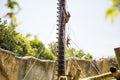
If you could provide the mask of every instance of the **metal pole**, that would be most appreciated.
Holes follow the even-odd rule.
[[[65,24],[64,20],[65,20],[64,14],[65,8],[65,0],[58,0],[58,4],[57,2],[58,6],[57,8],[58,10],[57,14],[58,12],[58,17],[57,15],[58,19],[57,21],[58,21],[57,27],[58,25],[57,31],[58,29],[58,61],[57,59],[58,63],[58,66],[57,64],[58,68],[58,77],[61,76],[65,76]]]

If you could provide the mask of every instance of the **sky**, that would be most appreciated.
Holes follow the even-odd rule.
[[[71,39],[71,43],[70,47],[73,47],[77,49],[82,49],[84,52],[92,54],[94,58],[101,58],[115,55],[114,50],[114,48],[120,47],[120,25],[119,20],[120,22],[120,17],[117,18],[113,24],[111,24],[110,20],[106,20],[105,17],[105,13],[107,9],[111,6],[111,0],[67,0],[67,5],[66,9],[68,10],[71,15],[71,17],[68,24],[66,25],[67,33],[69,33]],[[56,31],[57,25],[56,27],[57,21],[57,7],[56,9],[58,0],[18,0],[19,3],[22,8],[18,15],[17,13],[17,18],[20,24],[17,28],[16,30],[24,35],[28,33],[32,34],[32,36],[37,35],[42,42],[47,46],[50,43],[54,41],[57,41],[56,36],[57,38],[57,29]],[[1,13],[4,13],[4,9],[3,12]],[[0,1],[4,1],[2,0],[0,0]]]

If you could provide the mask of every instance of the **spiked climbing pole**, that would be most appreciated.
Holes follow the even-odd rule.
[[[58,21],[57,19],[58,23],[57,26],[58,26],[57,30],[58,28],[58,61],[57,59],[58,63],[58,66],[57,64],[58,68],[58,77],[61,76],[65,76],[65,25],[63,25],[63,21],[64,17],[63,15],[64,11],[63,13],[63,9],[65,6],[65,0],[57,0],[60,1],[56,4],[58,4],[57,10],[58,8],[58,13],[57,11],[58,15],[57,18],[58,16]]]
[[[65,49],[66,45],[65,30],[65,26],[69,19],[70,15],[67,11],[66,13],[65,4],[66,3],[65,0],[58,0],[58,4],[57,2],[58,6],[57,8],[58,10],[57,14],[58,12],[58,17],[57,15],[58,19],[57,22],[58,22],[57,26],[59,27],[57,28],[58,32],[57,35],[58,33],[58,38],[57,36],[58,40],[58,52],[57,67],[57,74],[58,78],[61,76],[65,76],[66,75],[65,72],[66,74],[65,69]]]

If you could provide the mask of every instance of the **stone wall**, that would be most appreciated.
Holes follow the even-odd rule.
[[[0,80],[52,80],[53,74],[54,69],[55,61],[40,60],[33,57],[14,57],[16,56],[12,55],[12,52],[1,49],[0,50]]]
[[[67,63],[67,71],[68,69],[67,73],[71,72],[70,73],[70,75],[73,75],[74,76],[77,70],[80,69],[81,71],[81,78],[83,78],[97,75],[109,72],[109,70],[111,66],[116,66],[114,67],[118,68],[118,65],[116,59],[112,58],[103,58],[105,59],[95,60],[90,60],[92,61],[87,60],[73,59],[69,59]],[[69,68],[68,66],[69,64]]]
[[[47,60],[40,60],[33,57],[28,56],[24,57],[15,57],[12,53],[12,52],[6,50],[0,49],[0,80],[53,80],[53,77],[55,73],[55,61]],[[66,61],[66,73],[70,75],[74,76],[77,70],[80,69],[81,71],[81,78],[88,77],[88,76],[92,76],[104,73],[109,72],[109,68],[112,66],[114,66],[118,67],[117,62],[115,59],[110,59],[112,58],[107,59],[95,60],[90,61],[82,60],[72,58],[67,60]]]

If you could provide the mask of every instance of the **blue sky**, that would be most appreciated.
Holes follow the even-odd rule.
[[[71,39],[72,39],[71,46],[72,47],[74,47],[78,49],[82,49],[83,51],[91,53],[95,58],[105,57],[114,55],[114,48],[119,47],[120,47],[120,25],[119,20],[120,22],[120,17],[119,17],[115,20],[114,24],[111,24],[109,20],[107,21],[105,18],[105,13],[107,9],[111,6],[111,0],[67,0],[67,10],[69,10],[71,17],[69,22],[66,27],[68,29],[69,26],[69,31]],[[40,38],[39,39],[43,41],[43,43],[47,45],[49,43],[55,41],[57,41],[56,37],[57,29],[56,31],[57,25],[56,27],[57,21],[56,23],[57,17],[57,8],[56,10],[57,4],[57,0],[18,0],[22,8],[22,9],[18,15],[17,14],[18,21],[19,19],[20,24],[16,30],[24,34],[29,33],[36,35]],[[4,1],[2,0],[0,0],[0,1]]]

